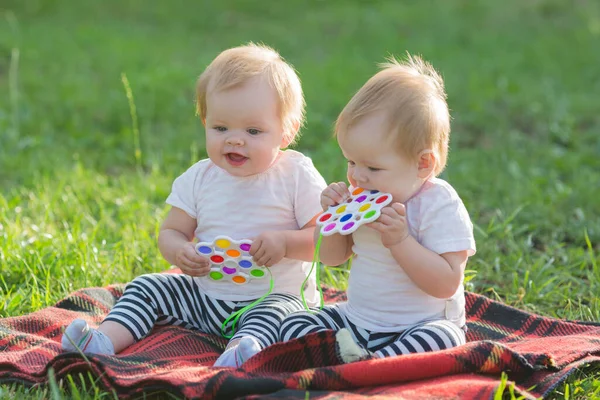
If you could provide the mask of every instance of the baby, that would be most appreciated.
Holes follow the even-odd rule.
[[[436,177],[445,167],[449,143],[450,118],[442,79],[430,65],[419,58],[410,56],[403,63],[392,59],[356,93],[338,117],[335,132],[340,148],[348,162],[347,177],[351,186],[391,193],[394,201],[383,209],[378,220],[359,228],[350,235],[333,234],[322,238],[319,257],[325,265],[340,265],[354,255],[348,285],[348,302],[325,307],[314,314],[303,312],[290,315],[283,322],[280,333],[283,341],[324,330],[335,330],[339,354],[342,362],[451,348],[465,343],[465,304],[463,284],[464,272],[468,257],[476,253],[472,224],[460,197],[448,183]],[[344,202],[351,196],[346,183],[338,182],[328,186],[321,194],[322,209]]]
[[[75,320],[68,326],[62,339],[63,350],[73,351],[77,348],[89,353],[116,354],[147,335],[154,325],[176,325],[220,335],[224,322],[225,335],[232,339],[214,366],[238,366],[261,349],[277,340],[281,322],[286,315],[304,308],[299,298],[302,285],[309,272],[314,249],[313,236],[316,217],[320,212],[319,195],[327,185],[310,159],[296,151],[282,150],[294,142],[304,119],[304,100],[300,81],[293,68],[272,49],[261,45],[250,44],[223,51],[206,69],[197,82],[197,110],[206,131],[206,148],[209,158],[196,163],[174,181],[167,203],[172,206],[160,230],[158,246],[165,259],[180,268],[184,274],[149,274],[138,277],[126,286],[124,294],[97,330],[90,328],[84,320]],[[195,251],[194,240],[209,242],[223,234],[235,240],[253,239],[250,252],[256,265],[269,267],[274,281],[273,293],[241,315],[235,335],[229,317],[269,291],[269,279],[253,280],[241,286],[227,280],[216,281],[209,278],[209,260]],[[318,299],[314,275],[303,288],[306,302],[315,305]]]

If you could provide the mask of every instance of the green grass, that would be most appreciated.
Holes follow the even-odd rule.
[[[194,114],[193,94],[195,78],[220,50],[250,41],[264,42],[276,48],[300,71],[308,105],[308,123],[298,149],[310,155],[327,180],[343,179],[345,165],[331,135],[331,125],[344,105],[388,54],[419,53],[443,73],[454,120],[449,166],[442,176],[451,182],[463,198],[476,225],[478,252],[468,266],[475,274],[468,288],[530,311],[561,318],[600,321],[600,191],[600,119],[598,113],[600,86],[600,3],[590,0],[470,1],[460,0],[411,2],[350,0],[266,2],[244,0],[207,2],[120,0],[71,2],[66,0],[4,0],[0,5],[0,309],[0,317],[20,315],[48,306],[77,288],[127,281],[142,273],[167,268],[155,245],[156,232],[166,210],[164,203],[173,179],[204,154],[201,125]],[[31,391],[18,386],[0,386],[0,397],[53,397],[114,398],[93,385],[80,392],[69,391],[66,384]],[[558,397],[581,398],[598,391],[599,373],[580,375],[556,392]],[[324,274],[327,282],[344,287],[346,272],[342,268]],[[128,97],[122,76],[126,77],[134,103]],[[131,104],[135,105],[137,123],[132,123]]]

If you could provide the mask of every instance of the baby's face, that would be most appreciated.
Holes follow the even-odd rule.
[[[384,113],[373,113],[362,118],[338,139],[341,150],[348,161],[347,177],[351,185],[371,190],[377,190],[393,194],[394,201],[404,203],[417,191],[423,182],[418,175],[418,162],[409,160],[400,154],[395,143],[390,141],[386,126],[386,121]]]
[[[288,146],[283,137],[283,125],[278,113],[278,99],[275,91],[265,78],[256,77],[239,86],[227,90],[210,93],[207,97],[207,111],[205,124],[206,130],[206,144],[208,156],[218,166],[235,176],[249,176],[264,172],[272,165],[276,158],[280,148]]]

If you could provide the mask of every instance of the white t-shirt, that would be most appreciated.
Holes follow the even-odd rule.
[[[427,294],[416,286],[393,257],[390,250],[382,245],[380,233],[370,228],[362,226],[353,233],[353,250],[354,254],[348,286],[348,302],[342,305],[350,321],[363,328],[380,332],[399,332],[419,322],[438,319],[449,319],[461,327],[465,325],[465,302],[462,281],[460,287],[450,299],[439,299]],[[476,250],[473,234],[473,227],[467,211],[455,190],[446,182],[440,179],[434,178],[425,183],[419,192],[405,204],[410,234],[423,246],[438,254],[467,250],[469,255],[473,255]]]
[[[199,241],[211,241],[219,235],[226,235],[235,240],[250,239],[265,231],[280,230],[297,230],[303,227],[321,211],[320,194],[327,185],[310,159],[297,151],[287,150],[281,152],[273,165],[266,172],[246,177],[233,176],[207,159],[199,161],[174,181],[167,203],[184,211],[198,222],[195,235]],[[268,274],[266,279],[257,279],[243,285],[237,285],[231,282],[212,280],[205,276],[195,278],[200,288],[209,296],[224,300],[248,300],[260,297],[269,290]],[[274,281],[274,292],[283,292],[299,295],[302,283],[310,271],[311,263],[286,258],[270,268]],[[304,292],[308,304],[315,305],[318,299],[314,272]]]

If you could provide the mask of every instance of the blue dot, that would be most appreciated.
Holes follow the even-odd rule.
[[[372,190],[371,189],[370,194],[375,194],[380,192],[377,190]]]
[[[197,249],[199,253],[205,254],[209,254],[213,251],[212,250],[210,247],[206,246],[201,246]]]
[[[239,266],[243,268],[248,268],[252,267],[252,262],[251,262],[247,260],[242,260],[239,262]]]
[[[340,217],[340,222],[344,222],[348,221],[351,217],[352,219],[353,214],[348,214],[344,215],[341,219]]]

